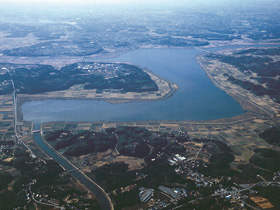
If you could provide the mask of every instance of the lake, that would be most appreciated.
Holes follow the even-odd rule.
[[[130,62],[147,68],[167,79],[179,85],[180,89],[170,98],[162,101],[146,102],[135,102],[119,104],[111,104],[105,101],[73,100],[55,100],[33,101],[24,103],[22,107],[24,120],[31,121],[39,123],[51,121],[142,121],[151,120],[190,121],[209,120],[223,118],[227,118],[243,114],[244,110],[234,99],[218,88],[212,83],[203,70],[196,62],[194,58],[202,52],[196,49],[188,49],[184,50],[176,49],[139,49],[121,55],[112,59],[105,59],[101,61],[117,61]]]

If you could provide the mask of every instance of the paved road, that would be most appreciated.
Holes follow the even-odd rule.
[[[34,133],[33,135],[34,139],[41,148],[42,149],[51,157],[56,161],[66,170],[82,184],[93,193],[100,205],[102,209],[107,210],[114,210],[111,200],[103,189],[89,178],[75,166],[70,162],[60,155],[42,139],[42,137],[40,133]],[[12,97],[13,95],[14,115],[14,129],[17,142],[19,142],[25,146],[29,151],[32,157],[36,157],[30,148],[21,140],[17,131],[17,126],[18,122],[17,117],[17,99],[14,82],[11,75],[10,71],[8,71],[11,77],[11,80],[13,88],[13,92]],[[32,198],[35,200],[34,196]]]
[[[14,130],[16,138],[16,143],[20,143],[19,142],[25,146],[28,150],[29,151],[31,156],[34,158],[36,158],[36,157],[30,148],[21,140],[19,135],[17,131],[17,126],[18,122],[17,115],[17,97],[15,87],[14,81],[13,81],[11,72],[8,70],[7,70],[10,75],[11,80],[13,89],[13,94],[12,92],[13,100],[13,104],[14,120]]]

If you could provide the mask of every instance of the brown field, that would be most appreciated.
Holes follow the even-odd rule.
[[[257,197],[250,197],[250,199],[263,209],[267,209],[275,207],[270,203],[270,201],[265,198],[264,198],[260,196],[255,196]]]
[[[94,90],[87,90],[83,89],[83,85],[77,85],[73,86],[69,89],[64,91],[55,91],[42,94],[36,94],[32,95],[20,94],[18,96],[20,101],[25,100],[35,100],[58,99],[66,99],[89,100],[105,100],[111,103],[124,103],[134,101],[140,101],[161,100],[171,96],[178,89],[178,85],[177,85],[154,74],[151,71],[145,70],[147,74],[150,74],[151,79],[155,81],[159,88],[159,91],[154,91],[138,93],[134,93],[130,92],[126,93],[117,92],[110,90],[103,90],[102,94]]]
[[[10,95],[1,96],[0,97],[0,138],[2,140],[11,140],[11,138],[14,134],[13,127],[14,129],[14,124],[13,117],[14,119],[13,107],[13,103],[12,96]]]
[[[123,162],[129,165],[129,170],[134,170],[141,169],[143,168],[142,164],[144,164],[144,159],[136,158],[129,157],[125,156],[119,156],[117,157],[111,161],[114,162]]]
[[[120,126],[132,126],[143,127],[153,131],[157,131],[178,134],[182,132],[187,132],[191,138],[203,138],[220,140],[228,144],[234,152],[235,157],[235,161],[232,165],[244,161],[248,161],[253,154],[255,148],[268,148],[272,147],[258,136],[259,132],[280,122],[280,105],[273,102],[270,98],[265,96],[259,97],[239,87],[228,82],[223,74],[228,71],[234,74],[241,76],[239,71],[228,65],[214,61],[213,62],[206,60],[203,56],[198,56],[197,61],[202,67],[205,72],[215,85],[226,92],[241,104],[246,113],[242,115],[229,118],[206,121],[172,121],[166,122],[154,121],[116,122],[51,122],[42,124],[42,129],[48,131],[62,129],[66,126],[70,127],[71,131],[86,130],[93,130],[98,131],[101,129]],[[113,103],[126,102],[140,97],[141,100],[155,100],[154,93],[144,94],[135,93],[119,94],[108,91],[104,91],[100,94],[93,90],[83,90],[81,86],[77,85],[65,91],[50,92],[50,93],[38,95],[18,95],[19,106],[18,106],[19,120],[22,116],[20,106],[25,100],[39,100],[51,98],[64,99],[95,99],[98,95],[98,99],[108,100]],[[3,122],[0,127],[0,134],[2,141],[11,137],[13,130],[13,105],[12,96],[0,96],[0,122]],[[88,159],[94,163],[94,166],[100,166],[111,161],[115,162],[122,161],[126,162],[129,166],[130,170],[141,167],[142,160],[135,160],[131,158],[118,156],[117,152],[113,150],[103,154],[96,154]],[[58,59],[51,60],[50,58],[44,58],[41,63],[55,65],[58,67],[62,64],[77,62],[78,58],[63,57]],[[167,81],[152,73],[148,70],[145,71],[155,80],[160,87],[161,96],[168,94],[169,87]],[[18,131],[21,135],[30,133],[34,125],[30,122],[20,122],[17,127]],[[208,157],[205,153],[200,158],[207,161]],[[19,58],[28,62],[35,58]],[[31,140],[23,140],[32,145]],[[174,89],[177,89],[176,85],[172,83]],[[78,160],[72,160],[78,165]],[[32,146],[36,149],[36,144]],[[223,52],[227,54],[232,52]]]

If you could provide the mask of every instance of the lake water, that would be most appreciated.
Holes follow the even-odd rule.
[[[202,69],[193,58],[202,52],[195,49],[186,50],[170,49],[140,49],[123,54],[116,58],[102,61],[116,61],[131,62],[148,68],[167,79],[179,85],[180,89],[170,98],[166,100],[154,102],[136,102],[120,104],[113,104],[103,101],[73,100],[55,100],[33,101],[24,103],[22,107],[24,120],[36,122],[59,121],[131,121],[154,120],[197,120],[206,120],[233,117],[244,113],[240,105],[232,98],[213,84]]]

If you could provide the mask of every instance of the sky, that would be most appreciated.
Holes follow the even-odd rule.
[[[201,4],[225,4],[238,1],[239,0],[0,0],[0,2],[7,2],[12,3],[10,2],[23,3],[30,3],[51,4],[64,4],[68,5],[73,4],[181,4],[179,5],[186,4],[192,4],[196,3]],[[265,1],[263,0],[253,0],[256,2],[261,1]],[[249,1],[253,1],[251,0],[243,0],[243,2]]]
[[[77,4],[94,3],[104,4],[108,4],[131,3],[137,3],[141,2],[146,3],[151,2],[149,3],[158,2],[170,2],[175,1],[186,2],[190,0],[143,0],[139,1],[135,0],[1,0],[1,2],[27,2],[27,3],[31,2],[52,3],[60,3],[73,4],[73,3]]]
[[[32,3],[45,3],[54,4],[58,3],[73,4],[112,4],[125,4],[129,3],[129,4],[142,2],[143,3],[153,2],[157,2],[157,3],[165,1],[166,2],[173,2],[170,0],[143,0],[139,1],[135,0],[1,0],[1,2],[13,2]],[[188,1],[190,0],[186,0],[184,1]],[[178,0],[174,0],[176,1]]]
[[[13,9],[14,7],[18,7],[23,9],[27,7],[41,10],[45,10],[49,8],[70,9],[76,9],[85,8],[89,9],[91,8],[95,8],[100,5],[102,7],[106,6],[106,8],[112,7],[116,7],[116,6],[129,9],[141,8],[156,9],[164,8],[181,7],[185,8],[190,7],[197,6],[202,8],[206,7],[207,8],[220,6],[243,5],[247,5],[254,4],[263,3],[267,4],[279,1],[280,0],[0,0],[0,7],[5,8]]]

